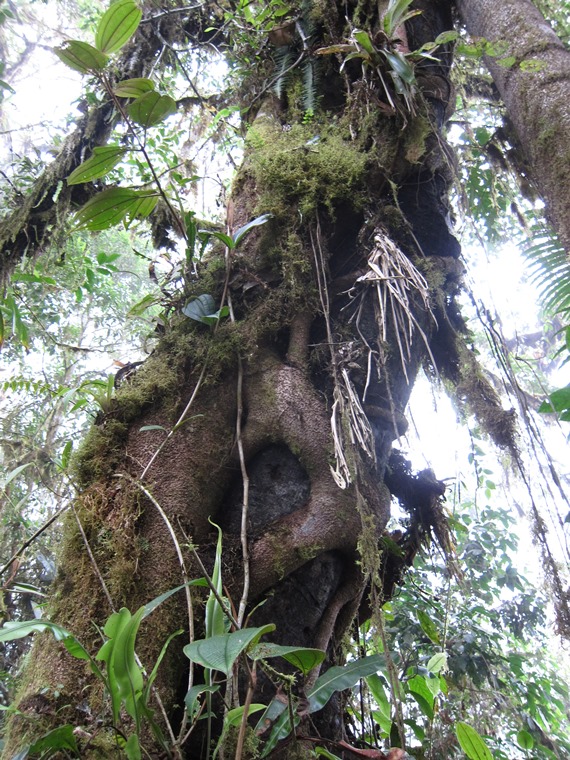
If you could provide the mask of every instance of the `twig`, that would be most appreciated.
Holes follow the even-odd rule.
[[[97,563],[92,551],[88,540],[79,517],[74,507],[72,506],[73,513],[77,523],[85,545],[88,554],[93,567],[94,571],[98,578],[111,609],[114,613],[115,608],[110,594],[100,571]]]
[[[20,547],[0,570],[0,576],[4,574],[15,560],[44,532],[47,528],[69,508],[69,505],[63,507],[51,517],[26,541]]]

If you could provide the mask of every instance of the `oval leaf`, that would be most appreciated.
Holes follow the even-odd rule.
[[[129,188],[111,188],[98,194],[92,198],[75,213],[76,229],[100,230],[107,229],[123,220],[129,215],[132,219],[136,216],[142,216],[144,211],[150,213],[149,206],[156,206],[157,199],[155,195],[151,193],[138,192]]]
[[[115,146],[94,147],[93,155],[74,170],[67,179],[68,185],[81,184],[102,177],[117,165],[128,149]]]
[[[100,19],[96,33],[95,44],[98,50],[106,54],[113,53],[119,50],[129,39],[137,29],[142,17],[142,12],[132,0],[116,0]]]
[[[307,694],[310,701],[309,712],[315,712],[325,706],[334,692],[352,688],[358,680],[377,672],[385,665],[384,655],[374,655],[350,662],[343,666],[333,666],[317,679],[313,687]]]
[[[137,98],[142,96],[145,94],[154,90],[154,84],[151,79],[143,78],[132,78],[120,82],[114,89],[114,94],[119,97],[130,98]]]
[[[534,739],[532,735],[528,731],[524,730],[520,730],[517,734],[517,742],[522,749],[527,750],[531,750],[534,745]]]
[[[440,652],[432,656],[428,662],[427,665],[428,670],[435,674],[447,671],[447,656],[445,652]]]
[[[98,72],[103,71],[107,65],[109,60],[108,56],[87,43],[75,40],[72,40],[65,43],[60,47],[54,49],[55,54],[70,68],[83,74]]]
[[[261,636],[276,629],[273,624],[268,624],[263,627],[239,630],[232,633],[217,636],[192,642],[184,647],[184,653],[191,660],[209,669],[219,671],[229,676],[235,661],[240,654],[251,645],[257,642]]]
[[[142,126],[146,128],[156,125],[177,111],[177,105],[175,100],[169,96],[161,95],[155,91],[151,91],[138,98],[128,106],[127,110],[131,119]]]
[[[203,294],[188,302],[182,309],[183,314],[196,321],[203,322],[204,317],[208,317],[214,314],[216,310],[216,305],[213,297],[209,294]]]
[[[474,728],[463,722],[456,723],[456,733],[460,746],[470,760],[493,760],[493,757],[486,744],[482,738]]]

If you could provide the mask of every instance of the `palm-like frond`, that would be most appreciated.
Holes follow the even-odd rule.
[[[523,252],[529,263],[530,279],[538,286],[542,305],[550,314],[561,313],[570,318],[570,260],[555,233],[543,224],[538,224],[531,229],[531,238],[528,245],[523,247]]]

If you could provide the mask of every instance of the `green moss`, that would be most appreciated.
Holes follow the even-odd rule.
[[[361,191],[363,177],[366,169],[366,155],[356,143],[345,138],[339,125],[320,127],[316,124],[295,124],[286,133],[271,123],[257,123],[249,132],[247,142],[250,149],[248,166],[255,179],[259,195],[258,208],[261,212],[272,213],[277,220],[289,219],[294,205],[296,214],[313,217],[319,207],[325,208],[333,218],[338,203],[349,200],[354,207],[361,207],[365,201]]]

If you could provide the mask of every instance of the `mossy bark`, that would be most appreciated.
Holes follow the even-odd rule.
[[[237,252],[228,254],[226,268],[213,267],[208,276],[215,298],[228,286],[235,318],[213,330],[176,313],[152,358],[119,392],[89,435],[75,465],[81,490],[68,524],[48,616],[69,629],[91,650],[99,646],[96,625],[102,626],[114,606],[133,610],[183,581],[176,550],[161,507],[177,537],[191,575],[200,577],[190,542],[211,570],[216,536],[210,518],[225,530],[224,580],[236,607],[242,592],[243,568],[239,534],[243,497],[239,450],[241,444],[249,481],[248,532],[251,624],[275,623],[275,642],[323,648],[328,653],[325,668],[342,660],[341,643],[359,609],[379,559],[358,548],[378,546],[390,514],[390,492],[384,481],[393,440],[403,433],[405,408],[419,367],[434,357],[428,346],[449,333],[458,277],[449,275],[459,246],[448,230],[446,198],[451,172],[441,131],[448,109],[450,56],[444,48],[440,61],[417,68],[416,113],[386,107],[380,81],[362,81],[358,67],[342,76],[331,58],[319,111],[300,123],[290,123],[300,104],[267,98],[250,129],[245,160],[235,184],[230,209],[233,230],[260,213],[273,213],[271,221],[251,233]],[[66,720],[82,728],[82,757],[99,757],[109,721],[108,710],[87,668],[44,637],[34,647],[18,701],[22,715],[13,718],[4,756],[9,758],[25,741]],[[396,303],[383,312],[378,297],[386,280],[370,278],[369,257],[381,250],[404,255],[414,268],[430,273],[425,298],[410,280],[404,315],[395,319]],[[168,635],[189,622],[181,594],[165,603],[143,624],[136,647],[149,670]],[[171,646],[156,682],[165,710],[176,729],[187,684],[188,663],[177,644]],[[417,47],[451,26],[449,4],[425,0],[416,4],[425,12],[408,23],[408,37]],[[329,8],[320,34],[323,45],[339,42],[345,34],[345,5]],[[314,718],[323,737],[342,738],[343,716],[339,701]],[[379,28],[376,4],[358,4],[359,19],[366,18],[372,39]],[[180,752],[187,758],[204,757],[203,740],[198,729]],[[153,459],[166,433],[175,424],[199,384],[198,392],[185,420]],[[195,636],[201,636],[202,598],[197,595],[194,612]],[[271,699],[275,689],[269,681],[259,684],[260,698]],[[332,413],[337,414],[337,451],[330,428]],[[155,758],[161,754],[148,735],[146,749]],[[371,435],[360,446],[354,437]]]
[[[458,0],[457,5],[463,21],[472,35],[483,38],[496,46],[500,53],[494,56],[485,56],[485,62],[494,80],[515,129],[523,154],[527,171],[547,205],[547,213],[566,251],[570,254],[570,198],[567,190],[570,183],[570,53],[531,0],[509,0],[499,3],[488,0]]]

